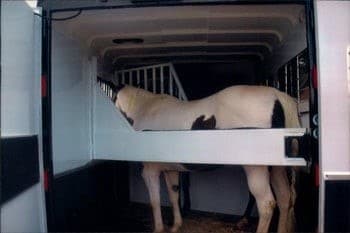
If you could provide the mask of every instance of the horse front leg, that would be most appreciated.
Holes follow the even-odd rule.
[[[259,215],[259,219],[258,223],[257,232],[262,233],[268,232],[270,223],[276,203],[274,199],[272,191],[270,187],[270,177],[268,169],[266,166],[244,166],[244,168],[247,178],[248,185],[251,192],[256,200]]]
[[[182,219],[180,211],[179,202],[179,172],[177,171],[166,171],[168,172],[164,172],[166,182],[170,201],[172,205],[173,209],[174,222],[172,228],[171,227],[171,232],[175,232],[181,227],[182,223]]]
[[[145,162],[143,170],[142,175],[148,190],[152,209],[154,225],[154,232],[162,232],[164,231],[164,227],[162,219],[161,209],[160,202],[160,179],[159,181],[160,173],[161,171],[151,164],[146,164]]]

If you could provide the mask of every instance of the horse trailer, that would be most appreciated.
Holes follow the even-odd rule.
[[[350,108],[348,103],[350,88],[350,1],[293,0],[206,0],[91,0],[81,1],[25,0],[20,1],[1,1],[1,145],[0,168],[1,232],[98,231],[131,232],[152,231],[149,197],[141,176],[142,162],[174,164],[181,163],[190,166],[206,166],[206,171],[181,175],[180,186],[171,187],[181,196],[179,202],[184,218],[183,232],[235,232],[236,224],[226,225],[247,210],[252,216],[252,225],[245,230],[254,231],[258,211],[252,209],[253,203],[242,166],[263,166],[272,171],[276,167],[288,167],[288,177],[296,188],[294,231],[299,232],[350,232],[350,218]],[[216,119],[197,115],[191,129],[196,129],[195,124],[199,120],[201,130],[154,130],[150,127],[138,131],[126,111],[112,101],[117,96],[116,87],[125,85],[138,87],[154,94],[167,94],[174,100],[186,103],[209,96],[229,86],[248,85],[272,87],[294,98],[301,128],[269,128],[252,125],[225,128],[215,127]],[[161,195],[161,203],[167,220],[171,214],[167,212],[171,201]],[[264,110],[263,104],[252,108],[251,115],[259,116]],[[239,106],[254,106],[243,102],[243,96],[231,100]],[[160,194],[166,194],[166,183],[162,179]],[[128,106],[135,106],[136,96],[127,101]],[[276,231],[276,223],[273,216],[270,231]],[[164,220],[170,226],[172,221]]]

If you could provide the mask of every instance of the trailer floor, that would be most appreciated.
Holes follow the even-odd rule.
[[[100,223],[89,229],[89,231],[130,232],[151,232],[153,228],[152,224],[152,213],[149,205],[132,203],[115,210],[114,209],[113,214],[109,214],[107,218],[100,219]],[[252,218],[250,224],[242,229],[238,229],[235,223],[237,223],[240,218],[236,216],[199,212],[195,211],[191,211],[185,214],[183,220],[183,225],[178,232],[181,233],[218,233],[255,232],[257,220]],[[167,207],[163,207],[162,210],[164,223],[166,226],[166,232],[169,232],[169,228],[172,224],[172,215],[171,208]]]

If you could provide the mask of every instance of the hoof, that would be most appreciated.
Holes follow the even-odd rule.
[[[246,228],[248,224],[248,220],[245,216],[244,218],[240,219],[236,225],[236,227],[238,230],[242,230]]]
[[[170,232],[175,233],[176,232],[180,229],[181,225],[182,224],[175,224],[177,225],[172,226],[170,230]]]
[[[154,233],[161,233],[165,232],[164,229],[164,227],[158,227],[154,229]]]

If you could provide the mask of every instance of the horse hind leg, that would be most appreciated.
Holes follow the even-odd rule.
[[[173,209],[174,222],[172,227],[170,230],[171,232],[175,232],[181,227],[182,223],[182,219],[180,211],[179,202],[179,172],[177,171],[168,171],[164,172],[166,182],[170,201],[172,205]]]
[[[271,184],[273,189],[276,196],[277,204],[278,205],[280,214],[279,213],[278,232],[281,233],[286,233],[293,232],[295,219],[294,218],[294,208],[295,196],[294,187],[290,187],[287,175],[286,168],[284,167],[273,167],[271,171]]]
[[[161,172],[157,167],[150,164],[145,163],[143,169],[142,176],[144,180],[149,193],[149,196],[151,204],[153,216],[154,226],[154,232],[162,232],[164,231],[164,227],[162,219],[161,209],[160,202],[160,172]]]
[[[275,201],[270,185],[270,177],[268,169],[266,166],[244,166],[244,168],[247,178],[248,185],[251,192],[256,200],[259,215],[259,219],[258,223],[257,232],[262,233],[268,232],[275,205]]]

